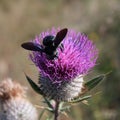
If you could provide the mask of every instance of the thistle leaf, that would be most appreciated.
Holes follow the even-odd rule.
[[[88,91],[89,91],[95,87],[96,87],[96,85],[102,81],[105,77],[105,75],[103,74],[101,75],[100,75],[85,83],[85,89],[86,87]]]
[[[69,102],[70,103],[78,103],[88,99],[92,97],[92,95],[87,95],[89,96],[80,97],[76,98]]]
[[[48,107],[46,107],[46,110],[50,112],[54,113],[54,110]]]
[[[71,106],[64,106],[66,107],[62,107],[60,110],[60,112],[69,111]]]
[[[38,85],[34,82],[33,81],[32,79],[25,74],[26,77],[29,83],[33,89],[35,91],[39,94],[43,95],[42,91],[41,90]]]
[[[64,102],[60,102],[59,107],[59,109],[62,109],[64,104]]]
[[[51,103],[51,101],[44,97],[44,101],[45,99],[44,103],[46,103],[50,109],[50,111],[54,111],[54,109]]]

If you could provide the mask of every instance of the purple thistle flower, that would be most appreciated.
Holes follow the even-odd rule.
[[[30,57],[33,62],[37,67],[39,70],[40,74],[40,78],[39,83],[40,83],[40,87],[43,91],[45,95],[46,96],[56,100],[70,100],[78,95],[81,91],[83,87],[83,76],[87,74],[96,64],[96,61],[98,56],[98,52],[95,46],[91,40],[84,34],[78,32],[78,33],[72,30],[68,30],[68,32],[62,43],[64,47],[62,51],[61,50],[59,47],[57,48],[58,54],[58,58],[53,60],[48,60],[46,54],[42,54],[39,52],[32,52],[32,54],[30,54]],[[42,45],[42,41],[45,36],[50,35],[56,36],[57,32],[61,29],[54,29],[43,32],[38,36],[36,36],[35,40],[32,41],[35,43],[37,43]]]

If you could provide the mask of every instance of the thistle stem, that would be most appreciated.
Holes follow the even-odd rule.
[[[54,120],[58,120],[59,112],[59,101],[56,101],[55,109],[54,114]]]

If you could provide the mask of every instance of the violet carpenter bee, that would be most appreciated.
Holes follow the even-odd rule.
[[[26,42],[21,45],[24,49],[33,51],[37,51],[41,53],[41,54],[44,53],[46,54],[48,59],[50,60],[54,60],[53,59],[58,57],[57,47],[58,48],[59,46],[62,52],[64,46],[63,46],[61,42],[62,42],[62,40],[66,37],[68,30],[69,29],[65,28],[61,30],[55,35],[57,36],[49,35],[45,36],[43,39],[43,45],[38,44],[33,42]]]

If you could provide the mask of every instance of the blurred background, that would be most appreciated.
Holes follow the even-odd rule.
[[[66,116],[61,116],[61,120],[120,120],[120,0],[0,0],[0,81],[6,77],[10,77],[19,82],[23,85],[28,87],[28,95],[29,99],[34,103],[32,104],[37,104],[41,105],[42,98],[36,93],[30,87],[25,77],[24,72],[26,72],[32,78],[37,82],[38,73],[36,67],[33,65],[31,65],[31,61],[28,58],[28,52],[21,48],[21,43],[31,40],[37,35],[41,32],[54,27],[60,27],[62,28],[67,27],[67,28],[86,33],[89,37],[89,38],[93,40],[99,50],[99,58],[96,67],[91,72],[88,78],[102,73],[106,73],[112,71],[107,77],[92,93],[93,94],[100,91],[100,94],[93,95],[93,98],[89,102],[89,106],[85,105],[81,103],[77,105],[74,105],[70,112],[70,118],[64,117]],[[39,113],[42,109],[38,109]]]

